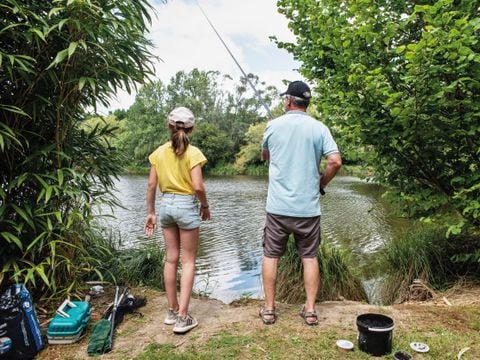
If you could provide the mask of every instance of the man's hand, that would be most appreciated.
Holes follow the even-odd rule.
[[[147,217],[144,227],[144,231],[146,236],[149,237],[151,237],[155,231],[157,226],[156,223],[156,215],[154,214],[148,214]]]

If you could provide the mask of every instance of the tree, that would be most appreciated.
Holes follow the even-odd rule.
[[[111,203],[115,201],[111,194],[114,178],[121,170],[119,152],[107,141],[112,135],[113,128],[109,126],[94,126],[90,129],[80,126],[88,109],[95,108],[97,101],[107,106],[109,97],[120,87],[130,90],[153,74],[151,44],[144,35],[150,21],[149,12],[150,8],[146,0],[33,1],[27,0],[4,0],[0,6],[0,170],[0,261],[1,265],[0,285],[12,280],[21,281],[31,284],[39,291],[71,293],[79,280],[96,269],[98,262],[89,255],[95,205],[104,202]]]
[[[246,77],[241,77],[240,82],[235,88],[235,92],[228,94],[226,105],[227,116],[221,128],[229,133],[234,143],[234,149],[235,153],[239,152],[242,145],[246,145],[246,135],[251,125],[267,120],[268,114],[264,114],[265,110],[262,101],[270,108],[278,94],[278,90],[274,86],[269,86],[264,82],[260,82],[259,77],[249,73]],[[250,89],[249,81],[253,84],[258,93],[258,96]],[[261,96],[262,100],[257,97]]]
[[[266,127],[266,122],[262,122],[254,125],[250,125],[250,126],[246,134],[246,143],[241,149],[237,156],[235,164],[236,167],[240,173],[244,173],[248,166],[261,166],[266,164],[261,157],[261,147],[263,135],[264,131]]]
[[[212,168],[219,164],[234,163],[235,154],[245,142],[245,135],[249,126],[264,120],[265,116],[262,112],[263,108],[258,98],[246,88],[246,79],[242,78],[239,84],[235,86],[235,92],[228,91],[225,82],[233,80],[228,76],[223,76],[217,71],[202,71],[195,69],[188,73],[180,71],[173,76],[168,84],[164,85],[160,80],[146,85],[140,90],[133,105],[128,109],[126,118],[120,124],[119,146],[129,161],[135,165],[146,165],[148,155],[159,145],[168,140],[169,135],[166,125],[166,118],[171,110],[179,106],[186,106],[192,110],[197,120],[196,130],[192,136],[192,143],[201,145],[201,150],[209,154],[207,169]],[[259,82],[258,78],[250,73],[249,78],[254,82],[265,98],[266,103],[270,104],[278,92],[275,88]]]
[[[196,126],[191,139],[192,145],[199,147],[208,160],[205,169],[209,169],[214,167],[219,164],[234,162],[233,161],[234,154],[232,148],[232,141],[225,132],[219,129],[217,125],[205,122],[201,122]]]
[[[128,163],[148,164],[147,157],[153,150],[167,140],[169,136],[166,126],[166,120],[168,113],[174,108],[169,108],[167,104],[166,86],[159,80],[145,85],[140,90],[136,96],[134,104],[128,109],[126,117],[121,125],[121,131],[118,143],[120,149],[126,158]]]
[[[406,211],[412,215],[434,218],[447,208],[456,210],[462,219],[457,223],[450,223],[452,232],[458,232],[464,224],[480,226],[480,135],[479,117],[480,99],[480,24],[478,2],[470,0],[404,1],[387,1],[279,0],[279,9],[290,21],[289,25],[298,39],[296,43],[278,43],[302,62],[301,71],[305,77],[315,82],[317,95],[316,105],[328,123],[337,127],[341,137],[372,150],[371,157],[366,158],[376,170],[376,179],[397,189],[397,193],[404,201]]]

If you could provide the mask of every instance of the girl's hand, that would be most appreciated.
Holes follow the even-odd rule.
[[[203,221],[210,220],[211,217],[209,208],[207,206],[206,208],[201,206],[200,209],[200,214],[201,218]]]
[[[156,215],[154,214],[148,214],[147,217],[144,227],[144,231],[146,236],[149,237],[151,237],[156,229]]]

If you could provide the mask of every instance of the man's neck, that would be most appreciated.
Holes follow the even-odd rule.
[[[290,111],[299,111],[306,112],[306,108],[296,106],[292,105],[287,108],[287,112]]]

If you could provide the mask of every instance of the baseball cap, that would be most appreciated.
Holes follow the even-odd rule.
[[[184,128],[190,128],[194,126],[195,120],[194,116],[191,110],[185,107],[178,107],[176,108],[170,112],[167,118],[170,125],[175,125],[178,123],[183,123]]]
[[[287,90],[283,93],[280,94],[281,96],[288,95],[294,96],[305,100],[310,100],[311,98],[311,91],[308,85],[305,83],[301,81],[292,81],[288,86]]]

